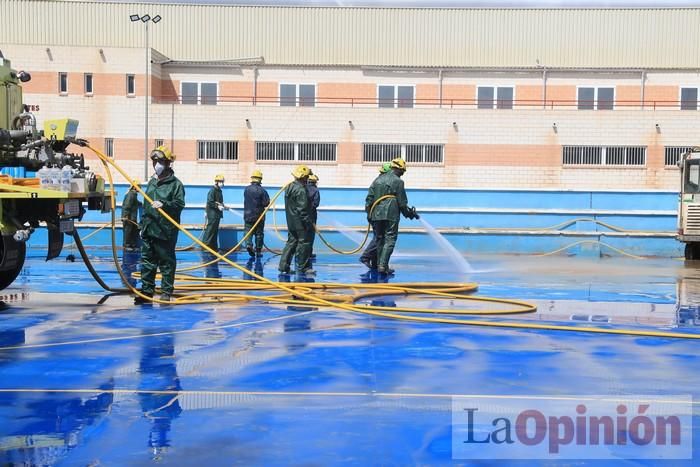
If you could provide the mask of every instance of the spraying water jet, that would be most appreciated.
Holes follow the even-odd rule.
[[[418,219],[429,235],[435,242],[442,251],[443,255],[451,262],[458,272],[464,275],[469,274],[474,272],[474,270],[468,262],[451,243],[430,224],[426,221],[424,215]]]

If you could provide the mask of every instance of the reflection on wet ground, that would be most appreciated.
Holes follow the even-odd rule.
[[[125,296],[104,296],[80,263],[43,262],[36,251],[14,287],[3,291],[1,298],[10,306],[0,313],[0,464],[39,465],[143,465],[156,462],[168,465],[278,465],[282,464],[445,465],[460,462],[452,460],[451,395],[501,396],[630,395],[699,395],[698,341],[411,323],[329,310],[299,310],[260,304],[138,308]],[[359,282],[476,281],[480,286],[478,294],[534,301],[539,307],[537,314],[509,316],[509,320],[700,332],[700,269],[672,260],[488,257],[468,258],[475,272],[465,278],[454,275],[450,266],[430,257],[403,255],[395,259],[396,274],[388,278],[370,274],[353,258],[319,254],[316,281]],[[417,305],[445,309],[450,301],[389,296],[367,300],[378,306]],[[276,279],[277,258],[249,261],[247,253],[236,261]],[[97,266],[105,280],[116,286],[120,284],[106,251],[98,251]],[[203,275],[251,279],[229,266],[204,269]],[[185,253],[181,264],[201,262],[200,253]],[[634,461],[634,465],[658,465],[658,460]],[[694,429],[694,446],[700,445],[700,429]],[[126,268],[135,268],[133,258],[125,258]],[[668,465],[695,465],[690,459]],[[549,461],[547,465],[572,464],[567,461]],[[620,466],[620,459],[603,461]]]

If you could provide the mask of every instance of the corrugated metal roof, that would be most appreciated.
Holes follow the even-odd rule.
[[[215,61],[262,56],[266,64],[423,67],[532,67],[537,59],[548,67],[626,68],[700,68],[700,8],[660,9],[472,9],[288,7],[197,5],[0,0],[0,17],[9,18],[0,30],[0,43],[7,43],[115,47],[144,47],[144,24],[130,22],[129,14],[160,14],[164,20],[150,26],[150,46],[174,60],[189,61]]]

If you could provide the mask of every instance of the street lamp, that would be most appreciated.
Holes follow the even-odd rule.
[[[145,26],[145,42],[146,58],[145,89],[145,124],[144,149],[145,153],[144,168],[144,181],[148,179],[149,165],[149,152],[148,133],[149,121],[148,117],[149,99],[150,76],[149,73],[150,58],[149,41],[149,22],[156,24],[161,21],[162,17],[159,15],[152,17],[147,14],[141,16],[137,14],[131,14],[129,17],[132,22],[141,21]]]

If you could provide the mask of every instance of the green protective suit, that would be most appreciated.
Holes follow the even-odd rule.
[[[296,255],[296,270],[300,272],[307,268],[307,264],[311,253],[311,237],[313,226],[310,214],[308,195],[304,184],[297,180],[289,184],[285,192],[285,206],[288,234],[288,239],[280,258],[279,269],[282,272],[289,271],[292,258]]]
[[[366,200],[365,209],[368,214],[368,220],[374,225],[377,245],[377,267],[386,269],[397,240],[400,217],[402,213],[406,218],[410,213],[407,197],[403,181],[394,171],[390,171],[385,174],[378,176],[369,188]],[[393,196],[381,201],[370,211],[375,201],[386,195]]]
[[[142,293],[149,295],[153,295],[155,288],[155,278],[157,270],[161,269],[162,281],[161,287],[162,293],[172,295],[174,288],[174,278],[176,266],[175,250],[179,231],[155,209],[149,203],[145,203],[141,222],[142,240],[142,265],[141,269],[142,283]],[[181,212],[185,206],[185,190],[183,184],[175,176],[171,169],[167,169],[161,178],[151,178],[146,189],[146,193],[153,201],[159,201],[163,203],[162,209],[179,224]]]
[[[223,196],[222,189],[216,185],[208,191],[206,206],[206,227],[203,233],[202,242],[206,244],[214,250],[218,250],[218,234],[220,222],[223,216],[223,212],[218,207],[217,203],[223,205]]]
[[[138,213],[140,204],[137,193],[134,189],[130,189],[125,196],[122,203],[123,244],[124,249],[133,249],[138,247],[139,234]]]

